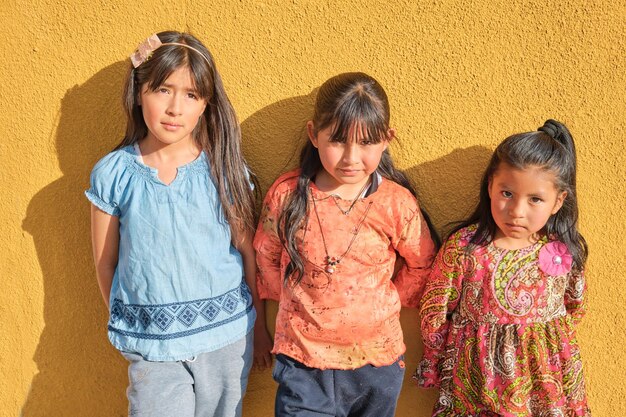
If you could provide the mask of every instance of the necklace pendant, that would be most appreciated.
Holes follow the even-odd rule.
[[[325,269],[326,272],[330,274],[333,274],[335,271],[335,267],[334,269],[333,265],[327,265]]]

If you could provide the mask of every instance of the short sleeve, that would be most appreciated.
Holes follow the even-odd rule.
[[[90,188],[84,192],[89,201],[101,210],[113,216],[119,217],[121,213],[118,204],[118,171],[120,167],[115,165],[119,161],[114,152],[108,155],[97,163],[92,170],[90,177]]]

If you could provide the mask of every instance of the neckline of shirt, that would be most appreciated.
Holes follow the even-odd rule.
[[[535,242],[527,246],[521,248],[513,249],[503,248],[495,245],[493,238],[489,243],[489,247],[498,252],[506,253],[507,252],[518,252],[523,253],[527,252],[528,253],[533,252],[534,248],[540,247],[547,243],[548,243],[548,237],[544,234]]]
[[[365,188],[361,193],[355,200],[360,200],[365,199],[376,192],[384,182],[383,178],[380,173],[376,172],[372,175],[372,180],[368,187]],[[333,193],[328,193],[323,191],[318,188],[314,181],[310,181],[310,187],[315,197],[319,200],[333,197],[342,201],[355,201],[351,200],[344,199],[338,195]]]
[[[206,159],[206,155],[203,150],[196,159],[186,164],[177,167],[177,174],[173,181],[169,184],[163,183],[158,176],[158,169],[145,165],[137,143],[124,148],[124,154],[131,160],[129,165],[146,178],[158,184],[166,187],[170,187],[175,184],[181,182],[188,172],[201,172],[205,170]]]

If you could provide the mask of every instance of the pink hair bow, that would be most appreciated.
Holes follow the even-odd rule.
[[[143,63],[148,60],[154,51],[162,45],[162,43],[156,34],[153,34],[140,44],[137,49],[130,57],[133,67],[136,68]]]

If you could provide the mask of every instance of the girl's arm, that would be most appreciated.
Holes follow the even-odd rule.
[[[257,288],[256,281],[256,258],[254,249],[252,245],[252,233],[248,233],[243,240],[236,245],[237,249],[242,255],[244,271],[246,282],[251,292],[253,303],[257,316],[254,327],[254,362],[257,367],[262,369],[271,367],[272,363],[271,351],[272,347],[272,342],[266,327],[265,306],[264,301],[260,299]]]
[[[576,272],[572,271],[568,277],[568,281],[564,297],[565,306],[567,311],[572,317],[577,324],[581,320],[585,313],[585,300],[586,284],[584,276],[584,271]]]
[[[447,339],[450,324],[449,315],[457,306],[459,302],[463,277],[463,260],[465,255],[464,248],[459,245],[459,232],[448,239],[437,255],[435,262],[420,303],[420,320],[424,349],[423,358],[416,373],[419,385],[425,388],[439,386],[441,378],[439,374],[443,352]]]
[[[255,235],[253,244],[256,251],[256,259],[258,268],[257,275],[257,283],[260,297],[263,299],[270,299],[279,301],[283,285],[283,280],[281,266],[281,260],[283,247],[278,236],[277,225],[282,205],[280,202],[273,201],[273,196],[275,185],[268,192],[264,202],[257,230]]]
[[[400,297],[401,302],[404,307],[418,307],[423,290],[431,270],[433,260],[436,254],[434,244],[430,236],[429,230],[418,208],[398,232],[392,242],[396,251],[402,259],[397,261],[394,268],[395,276],[394,283]]]
[[[108,310],[110,308],[109,303],[111,287],[113,278],[118,261],[119,235],[119,218],[108,214],[91,204],[91,228],[92,246],[97,278],[101,293]]]

